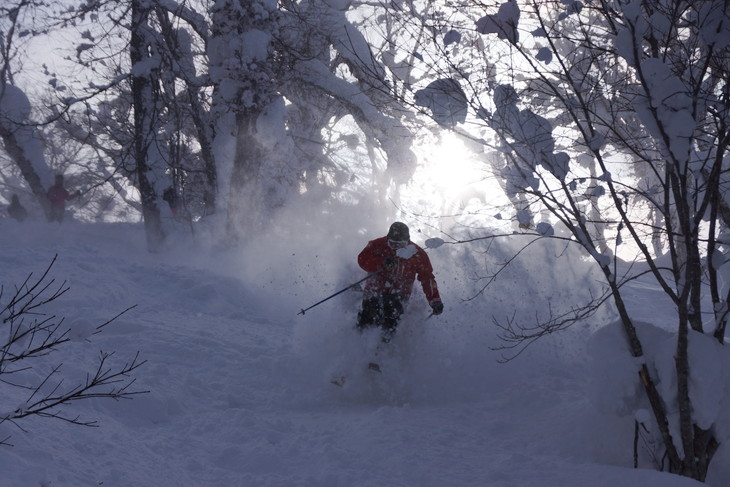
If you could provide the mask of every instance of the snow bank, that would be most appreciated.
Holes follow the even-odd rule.
[[[361,366],[379,346],[377,335],[359,335],[352,330],[359,294],[353,290],[299,317],[299,308],[362,275],[351,261],[367,240],[386,232],[387,225],[358,229],[353,218],[339,226],[327,225],[325,214],[259,235],[244,252],[225,250],[182,239],[158,256],[146,254],[142,225],[21,224],[0,220],[0,271],[4,282],[15,282],[59,253],[52,277],[68,280],[72,288],[53,311],[67,318],[77,338],[61,353],[72,372],[82,372],[100,349],[115,350],[121,357],[139,351],[148,362],[139,372],[138,385],[152,392],[133,401],[80,403],[74,407],[82,416],[100,420],[100,428],[83,429],[51,421],[30,421],[25,432],[0,423],[0,434],[11,434],[14,447],[4,450],[0,460],[3,477],[14,485],[196,486],[205,485],[297,485],[420,486],[571,487],[576,486],[687,487],[698,483],[658,472],[606,466],[598,444],[609,443],[603,450],[624,452],[610,462],[625,467],[631,463],[623,438],[605,437],[599,441],[596,433],[609,431],[610,421],[599,424],[586,394],[591,375],[586,373],[585,326],[539,341],[513,361],[501,365],[492,347],[499,344],[490,318],[517,311],[520,321],[546,310],[546,300],[553,296],[553,306],[593,280],[592,270],[564,248],[536,245],[484,294],[468,301],[483,282],[472,278],[487,271],[481,249],[447,245],[429,249],[446,304],[445,314],[427,319],[426,303],[415,296],[397,337],[382,353],[383,374],[376,376]],[[132,304],[137,307],[87,342],[89,325]],[[352,372],[352,383],[341,389],[329,384],[330,374],[344,369]],[[486,255],[489,269],[512,250],[494,245]],[[319,232],[302,231],[308,225],[316,225]],[[556,278],[554,264],[564,264]]]

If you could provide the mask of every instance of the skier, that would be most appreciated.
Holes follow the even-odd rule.
[[[65,202],[79,197],[82,194],[78,191],[72,195],[64,188],[64,176],[58,173],[55,177],[55,184],[48,189],[47,193],[47,197],[51,204],[51,208],[49,222],[57,221],[61,223],[63,219],[65,211]]]
[[[443,306],[428,255],[422,248],[411,242],[407,225],[401,222],[395,222],[390,227],[387,236],[370,241],[358,256],[358,262],[361,268],[367,272],[376,274],[366,282],[362,304],[356,327],[360,331],[372,327],[381,327],[382,342],[388,343],[394,335],[405,306],[410,296],[415,278],[419,280],[427,300],[434,314],[442,314]]]
[[[11,203],[7,208],[7,212],[9,216],[20,222],[24,221],[27,217],[27,211],[22,205],[17,194],[13,194],[11,198]]]
[[[170,210],[174,218],[177,214],[179,199],[174,187],[170,186],[164,190],[163,194],[162,199],[167,202],[170,208]]]

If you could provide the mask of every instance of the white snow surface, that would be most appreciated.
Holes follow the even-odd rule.
[[[72,328],[74,340],[50,355],[71,372],[84,373],[100,351],[116,351],[116,359],[126,362],[138,351],[147,363],[136,372],[137,387],[151,391],[130,401],[90,400],[69,406],[84,419],[99,420],[99,428],[85,428],[46,418],[23,421],[24,432],[8,423],[0,424],[0,437],[11,436],[12,447],[0,447],[1,486],[303,486],[688,487],[698,482],[648,469],[630,469],[634,411],[623,417],[593,407],[597,368],[586,366],[591,327],[578,327],[535,344],[515,360],[501,365],[492,347],[498,344],[489,315],[503,300],[497,293],[480,304],[461,302],[458,265],[449,245],[429,250],[446,305],[444,315],[430,317],[415,297],[396,337],[379,356],[383,374],[364,369],[378,338],[352,331],[358,295],[346,293],[299,316],[298,310],[342,287],[319,276],[303,241],[286,243],[300,248],[265,256],[253,250],[214,251],[214,246],[182,240],[159,255],[147,254],[141,224],[85,225],[70,221],[61,226],[35,222],[22,224],[0,219],[0,276],[6,289],[20,283],[31,272],[41,274],[55,254],[59,256],[51,274],[72,287],[52,308]],[[98,335],[88,336],[94,327],[135,303],[135,307]],[[656,288],[636,293],[648,317]],[[345,388],[336,387],[328,381],[336,372],[349,375]],[[364,275],[353,265],[342,279],[353,282]],[[551,274],[536,261],[534,279]],[[610,376],[601,378],[611,391],[619,388]],[[622,361],[603,346],[603,358]],[[0,411],[13,407],[0,399]],[[377,235],[362,236],[362,246]],[[721,477],[714,486],[729,485]]]

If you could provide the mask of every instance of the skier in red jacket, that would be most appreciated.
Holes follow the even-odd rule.
[[[81,193],[78,191],[72,195],[64,188],[64,176],[58,173],[55,177],[55,184],[49,188],[47,192],[47,197],[50,202],[50,210],[49,221],[53,222],[54,221],[62,222],[64,217],[66,201],[69,201],[79,197]]]
[[[442,314],[443,306],[428,255],[422,248],[411,242],[407,225],[401,222],[396,222],[391,225],[387,236],[370,241],[358,256],[358,262],[361,268],[370,273],[378,272],[366,282],[361,310],[358,315],[357,329],[361,330],[371,327],[382,327],[382,340],[387,343],[392,338],[411,293],[416,277],[420,282],[425,296],[435,315]]]

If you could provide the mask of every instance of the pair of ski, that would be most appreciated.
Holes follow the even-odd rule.
[[[330,382],[335,385],[339,387],[344,387],[347,381],[347,375],[342,376],[333,378]],[[379,364],[375,362],[369,362],[367,365],[367,369],[374,372],[378,373],[382,373],[382,370]]]

